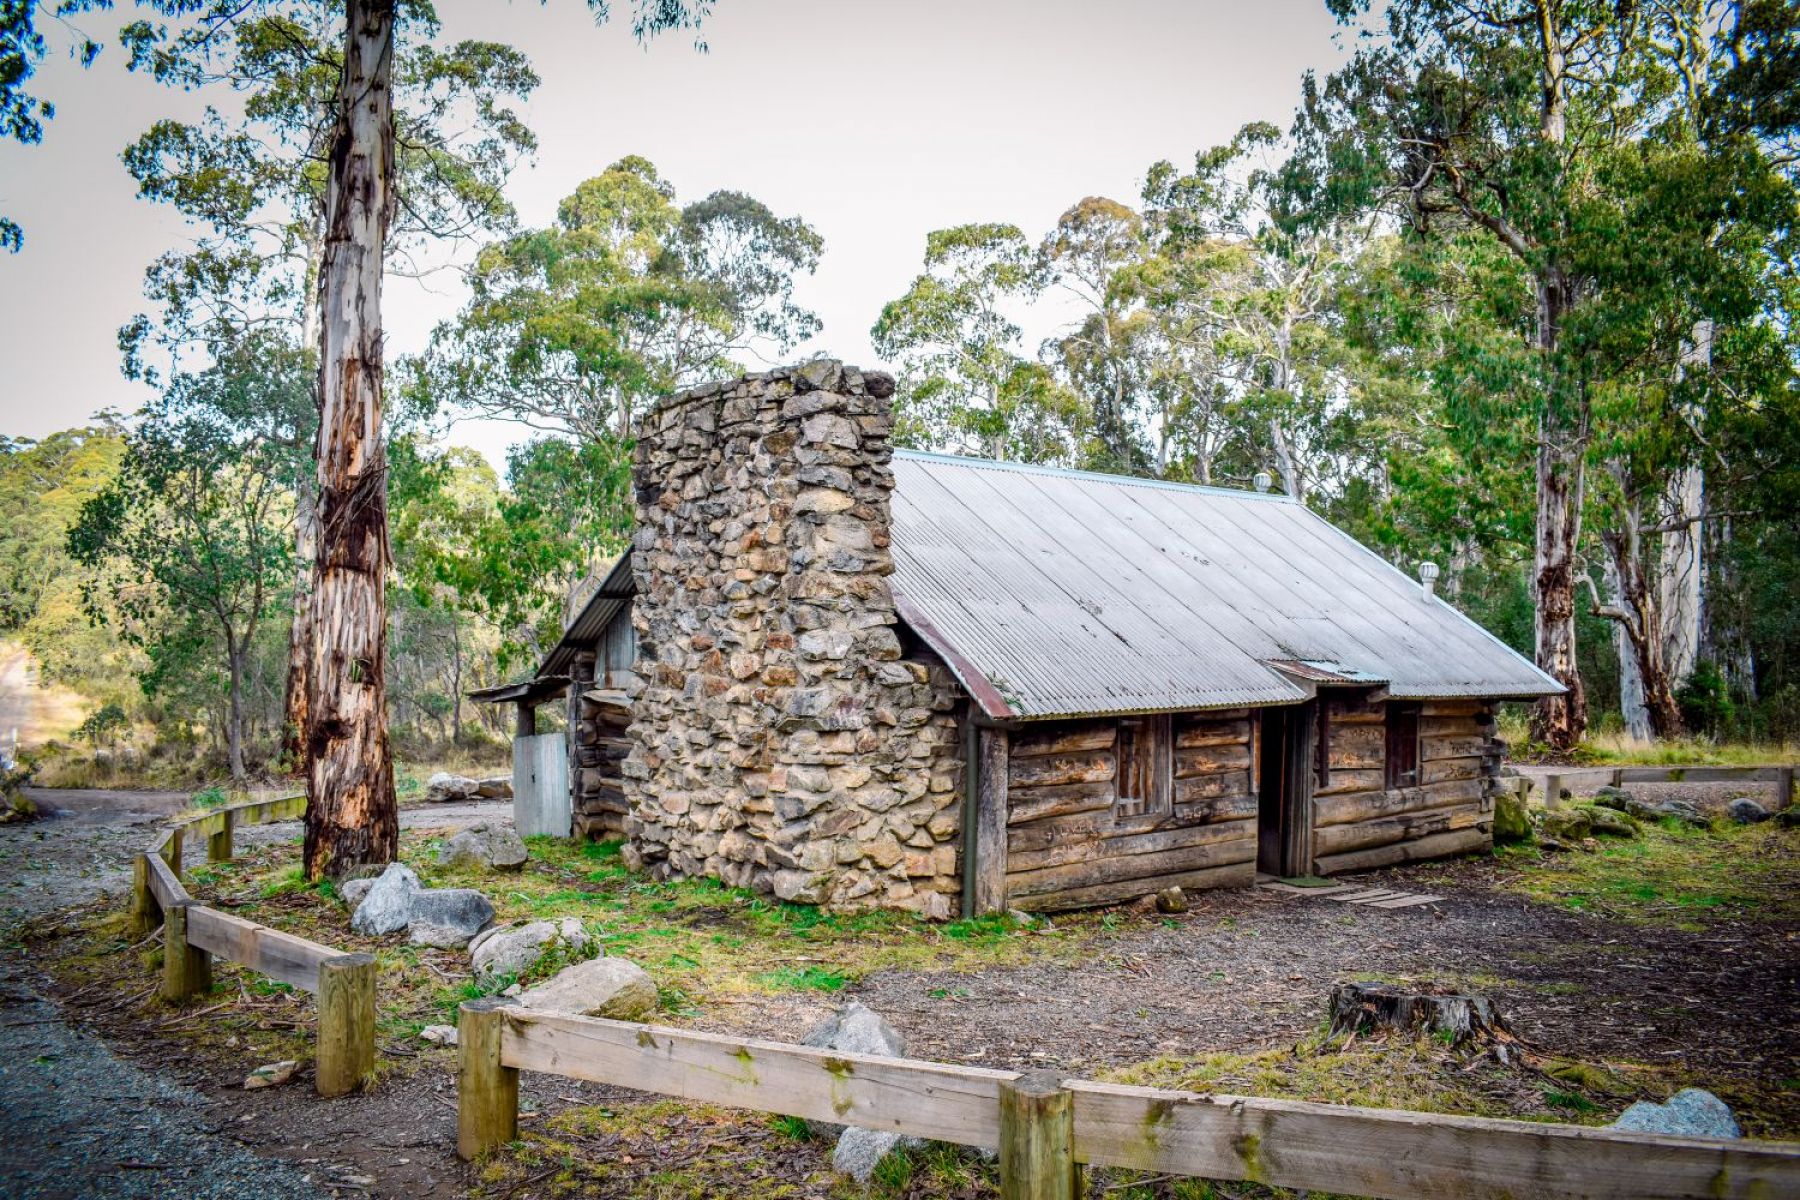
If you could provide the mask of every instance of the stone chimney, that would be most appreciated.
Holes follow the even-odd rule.
[[[939,664],[904,658],[890,589],[891,377],[822,360],[679,393],[645,417],[636,446],[635,624],[643,689],[635,701],[630,750],[622,769],[629,808],[627,859],[659,878],[710,876],[793,900],[850,908],[895,905],[947,917],[959,889],[956,866],[958,748],[952,680]]]

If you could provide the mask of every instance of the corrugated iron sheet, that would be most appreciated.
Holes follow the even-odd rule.
[[[629,550],[619,556],[609,567],[597,589],[566,629],[562,637],[538,669],[538,676],[566,675],[577,647],[591,647],[621,608],[629,603],[635,592],[631,554]]]
[[[1290,703],[1311,695],[1308,673],[1386,685],[1401,698],[1528,697],[1560,690],[1550,677],[1347,535],[1287,497],[900,451],[894,461],[892,586],[916,631],[946,658],[991,717],[1033,718]]]

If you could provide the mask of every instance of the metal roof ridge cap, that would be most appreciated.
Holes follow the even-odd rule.
[[[1264,492],[1080,469],[982,458],[974,456],[896,448],[892,454],[895,459],[1011,472],[1108,483],[1238,499],[1294,504],[1302,503],[1281,491]]]

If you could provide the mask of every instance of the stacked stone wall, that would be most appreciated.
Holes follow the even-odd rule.
[[[634,470],[638,528],[634,559],[638,692],[622,775],[629,808],[627,856],[658,878],[710,876],[793,900],[841,908],[902,907],[945,918],[957,909],[960,755],[954,677],[928,655],[903,656],[890,588],[891,377],[822,360],[681,393],[647,415],[639,432]]]

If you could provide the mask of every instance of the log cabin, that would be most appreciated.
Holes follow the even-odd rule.
[[[1259,877],[1338,873],[1488,848],[1504,744],[1495,736],[1495,705],[1555,693],[1558,684],[1422,583],[1288,496],[893,449],[892,378],[822,360],[682,392],[648,413],[638,432],[633,466],[637,532],[530,680],[474,696],[519,707],[514,781],[533,831],[619,839],[628,864],[659,878],[713,877],[791,900],[841,908],[902,907],[933,916],[1107,905],[1165,889],[1246,886]],[[561,697],[568,732],[537,734],[535,709]]]

